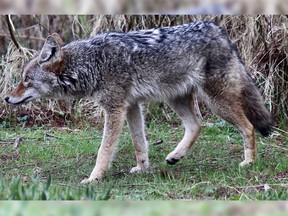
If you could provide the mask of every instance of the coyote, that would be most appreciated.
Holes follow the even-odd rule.
[[[89,177],[84,179],[82,184],[101,179],[108,168],[111,159],[125,120],[129,126],[136,155],[137,165],[131,169],[131,173],[147,170],[149,166],[148,151],[148,146],[145,136],[141,103],[148,101],[165,101],[177,113],[183,122],[185,129],[184,137],[177,146],[166,158],[167,164],[174,164],[186,155],[200,134],[201,126],[195,114],[193,106],[193,97],[197,96],[201,98],[212,111],[237,128],[243,136],[244,144],[244,161],[239,164],[245,166],[255,161],[256,155],[256,148],[254,136],[254,127],[264,136],[269,135],[272,125],[272,119],[270,114],[266,109],[259,91],[252,79],[246,71],[243,63],[238,53],[228,37],[226,31],[212,22],[201,21],[172,27],[165,27],[145,30],[131,31],[126,33],[116,32],[103,33],[87,39],[74,41],[64,46],[62,40],[58,34],[54,33],[48,37],[39,54],[24,67],[20,83],[5,99],[7,103],[19,105],[41,97],[56,98],[81,98],[88,97],[94,100],[104,110],[105,122],[102,142],[98,152],[96,164]]]

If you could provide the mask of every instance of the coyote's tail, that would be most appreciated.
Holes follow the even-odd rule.
[[[257,87],[254,83],[252,79],[246,84],[246,85],[243,92],[243,95],[245,107],[244,107],[246,115],[249,120],[252,124],[263,136],[267,136],[271,133],[273,124],[271,115],[266,108],[264,104],[263,100]]]

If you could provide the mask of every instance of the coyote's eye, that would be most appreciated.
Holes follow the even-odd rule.
[[[30,79],[27,75],[24,80],[24,82],[28,82]]]

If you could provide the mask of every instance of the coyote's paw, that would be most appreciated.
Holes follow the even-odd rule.
[[[82,184],[87,184],[91,182],[88,178],[86,178],[82,180],[81,183]]]
[[[82,184],[87,184],[93,182],[94,182],[98,183],[99,181],[100,180],[96,178],[92,179],[94,178],[86,178],[82,180],[81,183]]]
[[[178,152],[173,152],[175,151],[172,152],[167,156],[165,160],[167,164],[172,165],[176,164],[178,161],[184,157],[184,155],[183,155]]]
[[[148,170],[149,165],[148,167],[148,165],[144,167],[142,167],[138,165],[135,167],[131,168],[130,173],[134,173],[147,172]]]
[[[239,165],[241,167],[247,167],[254,163],[255,161],[251,159],[250,160],[246,160],[242,161]]]
[[[136,167],[131,168],[130,173],[138,173],[143,171],[143,170],[140,166],[136,166]]]

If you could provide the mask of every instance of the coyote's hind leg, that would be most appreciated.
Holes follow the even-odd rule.
[[[222,98],[212,102],[212,107],[215,113],[217,114],[225,120],[235,126],[240,132],[243,138],[244,144],[244,161],[240,163],[240,166],[246,166],[252,164],[256,159],[256,145],[254,135],[254,127],[248,119],[245,113],[241,100],[237,99],[237,96],[229,95],[225,97],[222,94]]]

